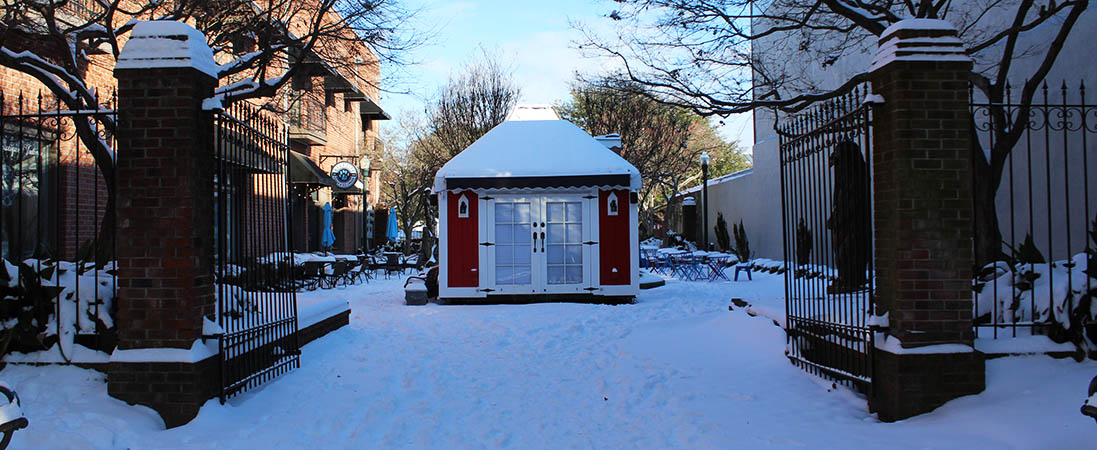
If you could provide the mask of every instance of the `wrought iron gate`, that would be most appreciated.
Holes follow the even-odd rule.
[[[227,110],[213,115],[215,153],[217,161],[214,184],[215,208],[215,269],[220,350],[222,386],[221,401],[253,387],[299,366],[299,345],[293,257],[289,245],[290,237],[287,133],[284,125],[260,115],[261,111],[238,103]]]
[[[784,257],[788,269],[785,274],[787,353],[793,363],[816,375],[826,376],[866,392],[870,391],[873,378],[874,335],[868,324],[874,306],[871,171],[871,107],[863,102],[865,89],[857,89],[849,94],[816,106],[805,112],[783,118],[779,126]]]
[[[0,255],[4,260],[0,272],[0,320],[7,322],[0,336],[0,355],[10,351],[32,352],[56,347],[67,362],[78,345],[109,353],[115,346],[112,307],[115,295],[115,251],[114,164],[116,112],[112,102],[89,109],[74,110],[47,93],[13,95],[0,90]]]

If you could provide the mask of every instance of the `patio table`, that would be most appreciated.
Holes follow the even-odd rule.
[[[707,256],[706,261],[710,272],[709,275],[709,281],[714,281],[718,278],[721,278],[726,281],[730,281],[724,272],[732,255],[716,253]]]
[[[667,255],[672,262],[672,275],[676,275],[686,281],[694,281],[702,277],[701,268],[701,257],[693,255],[691,252],[681,252]]]

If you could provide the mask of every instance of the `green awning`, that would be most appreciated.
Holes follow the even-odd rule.
[[[289,168],[290,183],[295,184],[330,186],[335,186],[334,180],[310,159],[303,155],[294,151],[290,151]]]

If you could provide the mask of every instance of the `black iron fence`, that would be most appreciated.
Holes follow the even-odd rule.
[[[869,325],[874,305],[871,176],[871,107],[861,102],[867,94],[862,87],[846,95],[819,105],[805,112],[782,118],[779,124],[783,236],[787,269],[785,273],[787,352],[793,363],[814,374],[830,377],[866,391],[872,387],[874,337]]]
[[[0,272],[0,323],[0,354],[48,350],[69,362],[78,345],[108,352],[114,347],[114,323],[111,311],[115,296],[114,205],[114,162],[116,113],[110,103],[93,110],[69,110],[49,95],[27,96],[21,93],[14,97],[0,91],[0,252],[4,260]]]
[[[278,121],[264,117],[261,110],[240,103],[214,115],[214,150],[218,161],[215,182],[215,209],[217,307],[223,379],[222,401],[299,366],[299,352],[296,296],[294,286],[294,260],[289,248],[290,222],[288,218],[289,166],[286,128]]]
[[[1097,273],[1089,269],[1097,244],[1097,220],[1091,198],[1097,188],[1090,180],[1097,160],[1097,107],[1087,103],[1085,84],[1049,88],[1045,82],[1026,102],[1019,91],[1006,85],[1003,101],[989,102],[972,88],[970,106],[976,147],[972,153],[975,223],[974,235],[977,278],[975,282],[975,327],[978,338],[1046,334],[1061,342],[1070,341],[1093,350],[1093,335],[1088,333],[1091,304]]]

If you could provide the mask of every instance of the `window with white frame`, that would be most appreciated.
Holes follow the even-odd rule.
[[[458,218],[469,218],[469,202],[465,194],[462,194],[458,200]]]

